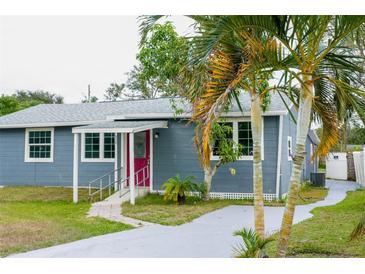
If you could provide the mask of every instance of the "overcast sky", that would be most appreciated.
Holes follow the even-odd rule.
[[[126,74],[136,63],[135,57],[138,50],[139,35],[137,17],[131,16],[0,16],[0,93],[10,94],[19,89],[33,90],[40,89],[63,95],[67,103],[73,103],[80,102],[82,95],[87,93],[87,84],[91,85],[92,94],[102,99],[105,89],[113,82],[121,83],[126,81]],[[191,20],[181,16],[175,16],[168,19],[173,21],[179,34],[183,35],[191,32]]]

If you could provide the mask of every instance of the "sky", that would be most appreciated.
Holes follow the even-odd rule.
[[[138,51],[139,33],[137,16],[0,16],[0,94],[11,94],[18,89],[35,90],[39,89],[62,95],[67,103],[78,103],[87,92],[88,83],[91,85],[91,94],[103,100],[103,93],[112,82],[122,83],[126,81],[126,75],[137,62],[135,57]],[[174,22],[177,32],[181,35],[190,34],[192,21],[186,17],[174,16],[167,19]]]

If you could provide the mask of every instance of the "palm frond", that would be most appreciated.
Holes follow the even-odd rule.
[[[359,239],[365,236],[365,215],[363,215],[360,220],[358,224],[356,226],[352,232],[350,236],[350,241],[354,240]]]
[[[265,251],[266,245],[275,239],[268,237],[270,238],[261,238],[254,230],[245,228],[234,232],[233,235],[241,237],[243,243],[239,243],[233,247],[234,256],[237,258],[259,258],[268,257]]]

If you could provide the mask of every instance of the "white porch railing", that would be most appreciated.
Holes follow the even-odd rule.
[[[357,183],[364,187],[365,187],[365,147],[362,152],[353,152],[354,161],[356,178]]]

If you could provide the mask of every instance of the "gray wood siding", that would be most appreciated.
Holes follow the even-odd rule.
[[[289,189],[290,179],[292,167],[292,161],[288,161],[288,151],[287,140],[288,136],[292,137],[293,154],[295,150],[296,138],[296,124],[293,120],[290,115],[285,115],[287,116],[283,116],[283,129],[282,154],[280,184],[280,196],[286,193]],[[309,137],[307,137],[306,144],[306,155],[305,160],[303,164],[302,174],[301,175],[302,181],[310,180],[310,173],[314,171],[314,164],[310,160],[310,146],[311,142]],[[296,118],[297,114],[296,111],[293,111],[293,114]]]
[[[198,181],[203,182],[203,172],[198,159],[193,142],[194,128],[192,124],[187,125],[185,121],[178,121],[170,120],[168,129],[157,129],[153,132],[159,132],[159,138],[154,140],[154,189],[160,189],[163,183],[169,178],[179,174],[183,176],[194,175]],[[212,191],[217,192],[229,192],[252,193],[252,188],[253,180],[252,176],[253,172],[253,166],[252,161],[239,161],[222,166],[214,177],[212,184]],[[275,116],[264,118],[264,160],[263,164],[264,182],[264,193],[275,193],[276,187],[276,173],[278,132],[279,118]],[[229,171],[230,168],[236,168],[236,175],[232,176]]]
[[[25,136],[25,129],[4,129],[0,130],[0,185],[29,185],[58,186],[72,186],[73,150],[73,135],[70,127],[56,127],[54,139],[54,163],[34,163],[24,162]],[[79,185],[86,186],[89,181],[115,168],[113,163],[79,163]]]
[[[55,127],[54,163],[24,163],[24,147],[25,129],[6,129],[0,130],[0,185],[51,185],[72,186],[73,148],[73,135],[70,127]],[[203,172],[198,159],[193,142],[194,126],[183,121],[170,120],[168,129],[157,129],[153,132],[159,132],[159,138],[154,140],[153,144],[154,158],[154,189],[160,189],[162,184],[169,178],[179,173],[183,176],[194,175],[198,181],[203,182]],[[252,161],[238,161],[231,164],[222,166],[213,179],[212,191],[219,192],[233,192],[252,193],[252,178],[253,168]],[[279,116],[269,116],[264,118],[264,159],[263,163],[264,181],[264,193],[275,193],[276,187],[276,171]],[[81,186],[86,186],[88,182],[114,169],[114,163],[83,163],[79,162],[79,182]],[[228,168],[236,168],[236,175],[232,176]]]

